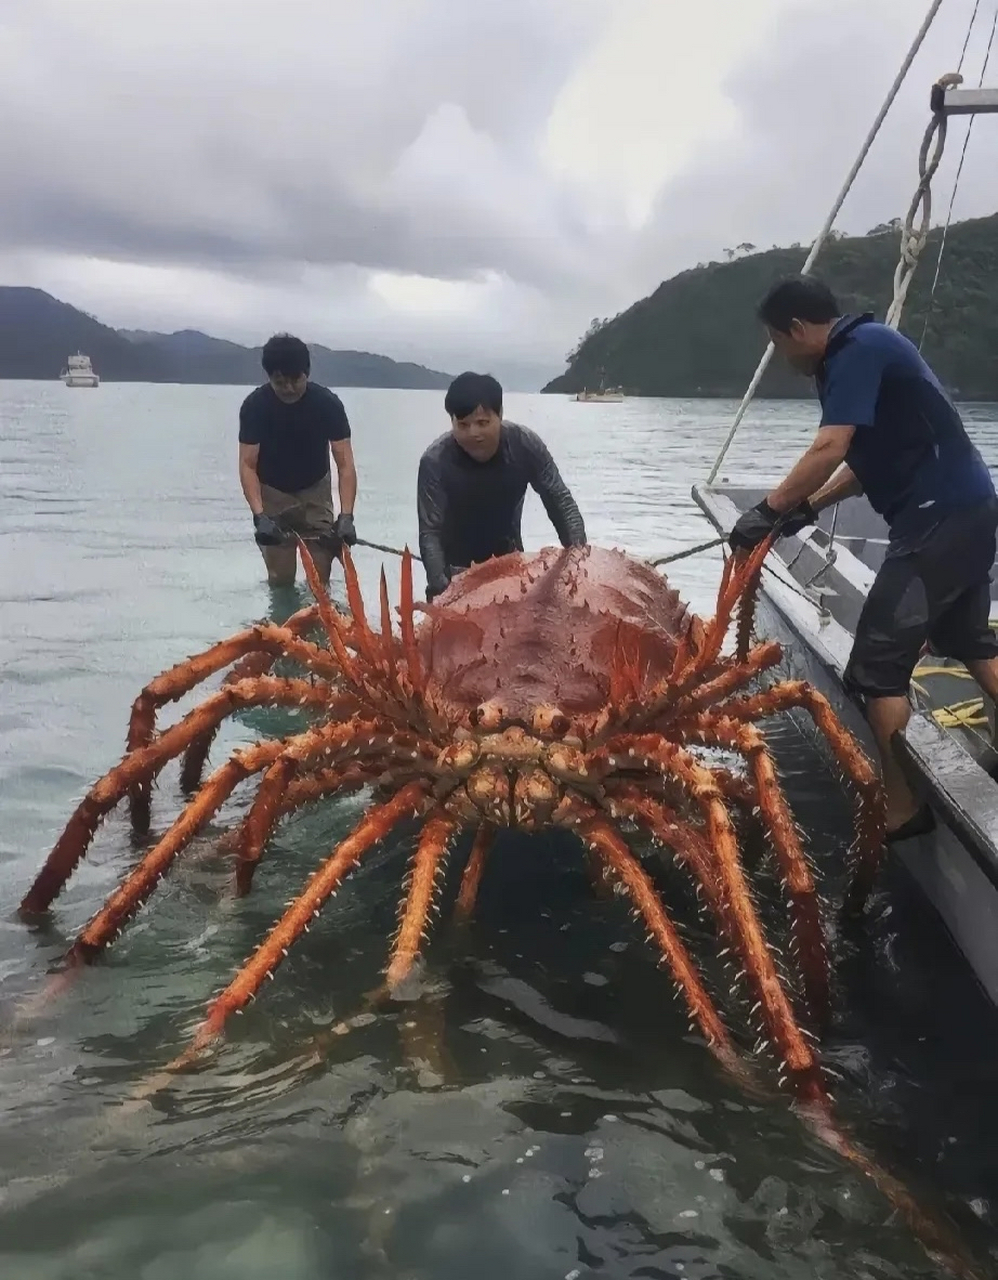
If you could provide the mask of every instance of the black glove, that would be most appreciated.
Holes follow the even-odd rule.
[[[342,548],[342,539],[334,529],[327,532],[320,533],[315,539],[316,544],[325,551],[329,552],[334,556],[338,557]]]
[[[255,531],[255,540],[259,546],[274,546],[283,544],[285,540],[285,534],[273,519],[264,513],[253,516]]]
[[[817,515],[809,502],[805,500],[785,515],[779,525],[778,530],[779,537],[793,536],[805,528],[815,523],[817,519]]]
[[[342,542],[349,546],[353,546],[357,540],[353,515],[348,513],[341,513],[336,519],[334,530]]]
[[[809,502],[805,501],[782,516],[771,508],[765,499],[754,507],[743,513],[736,522],[728,538],[729,545],[733,551],[751,551],[775,531],[781,536],[791,536],[815,521],[816,515]]]

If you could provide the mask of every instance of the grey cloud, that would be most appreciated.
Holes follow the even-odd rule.
[[[114,324],[159,325],[153,306],[169,307],[176,327],[191,324],[248,341],[297,316],[321,340],[441,363],[476,363],[475,351],[558,362],[594,314],[609,314],[651,291],[664,277],[747,240],[763,246],[808,239],[818,227],[922,17],[909,0],[800,0],[797,14],[780,21],[731,77],[726,90],[740,120],[736,137],[712,146],[663,188],[648,227],[635,234],[618,225],[591,229],[582,195],[552,180],[537,161],[538,144],[554,101],[608,20],[616,0],[371,0],[267,0],[3,0],[0,12],[0,254],[28,279],[34,263],[61,256],[211,270],[218,285],[180,303],[92,293],[78,299]],[[857,232],[904,211],[914,186],[929,83],[956,63],[971,4],[944,8],[844,212],[841,224]],[[466,317],[394,315],[365,289],[370,268],[473,281],[493,271],[509,279],[468,335]],[[998,119],[976,124],[956,216],[990,211],[998,205],[998,168],[986,162]],[[962,133],[956,126],[937,185],[936,216],[943,216]],[[968,67],[976,73],[982,48],[976,40]]]
[[[0,236],[5,246],[90,253],[125,260],[238,268],[252,275],[255,263],[345,264],[462,279],[492,269],[547,288],[569,286],[590,259],[586,230],[538,170],[531,151],[555,97],[606,11],[605,0],[516,0],[485,8],[452,0],[361,7],[302,2],[254,8],[222,0],[206,7],[179,0],[153,5],[121,0],[87,4],[40,0],[6,18],[6,57],[0,52],[0,105],[7,125],[0,140],[0,165],[8,178],[0,199]]]
[[[661,190],[652,223],[634,245],[629,278],[636,283],[656,271],[662,277],[702,259],[719,258],[724,247],[749,242],[764,246],[812,241],[833,202],[924,16],[924,8],[907,0],[882,0],[875,8],[865,0],[842,0],[836,5],[817,4],[780,22],[761,56],[742,65],[731,78],[727,89],[740,114],[737,138],[709,153]],[[860,234],[893,216],[904,217],[918,181],[918,150],[929,119],[929,90],[936,77],[956,68],[972,7],[943,6],[838,218],[837,228]],[[998,169],[988,159],[998,141],[998,119],[983,117],[976,123],[954,213],[957,218],[992,212],[998,205]],[[944,219],[966,125],[953,121],[944,161],[934,182],[933,220]],[[969,82],[976,83],[991,20],[977,26],[964,70]],[[998,83],[998,57],[993,58],[991,83]]]

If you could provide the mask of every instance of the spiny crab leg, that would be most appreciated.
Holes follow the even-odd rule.
[[[562,818],[604,861],[611,873],[622,885],[645,922],[662,955],[667,961],[692,1015],[713,1053],[734,1076],[745,1083],[750,1075],[736,1052],[690,956],[648,876],[613,826],[587,806],[579,804],[564,811]]]
[[[469,857],[463,873],[455,907],[455,917],[460,921],[468,921],[473,913],[487,857],[495,838],[495,826],[484,820],[476,831]]]
[[[778,781],[773,761],[762,735],[754,726],[720,721],[697,736],[704,742],[736,750],[746,755],[755,783],[761,816],[769,832],[781,871],[781,878],[790,903],[793,935],[804,984],[807,1005],[819,1032],[826,1032],[831,1022],[831,995],[827,949],[812,872],[796,831],[793,817]]]
[[[383,839],[400,821],[418,814],[427,802],[425,788],[415,781],[399,791],[389,801],[372,807],[349,836],[340,843],[329,858],[310,880],[304,892],[295,900],[251,958],[243,965],[222,993],[214,999],[188,1050],[170,1066],[175,1070],[187,1065],[221,1035],[228,1016],[242,1009],[255,995],[265,979],[270,978],[297,939],[308,930],[310,923],[366,851]]]
[[[828,1109],[830,1104],[816,1056],[798,1026],[762,930],[741,865],[734,829],[720,791],[709,770],[679,747],[656,740],[644,741],[624,738],[622,755],[609,754],[611,766],[631,769],[639,758],[647,769],[656,768],[680,782],[704,813],[718,880],[736,935],[745,972],[754,988],[771,1043],[778,1048],[798,1100]]]
[[[712,866],[713,854],[704,837],[687,823],[680,821],[677,815],[662,803],[653,799],[640,787],[632,783],[614,784],[611,792],[610,811],[611,817],[624,816],[637,822],[648,830],[655,840],[671,849],[678,860],[686,865],[696,885],[701,887],[714,911],[722,928],[727,930],[731,927],[724,913],[724,902],[716,883],[716,877]]]
[[[213,773],[163,837],[130,873],[78,936],[66,958],[69,963],[91,963],[103,949],[113,941],[125,923],[151,894],[158,882],[177,856],[190,842],[201,828],[219,809],[239,782],[268,766],[285,748],[285,742],[277,741],[258,745],[233,755],[226,763]]]
[[[423,939],[428,929],[429,915],[438,879],[444,868],[448,843],[456,828],[456,820],[442,810],[437,810],[427,820],[413,859],[410,884],[403,915],[386,974],[386,984],[393,992],[408,976],[418,956]]]
[[[352,757],[375,756],[391,762],[394,756],[399,763],[419,754],[426,745],[408,735],[394,732],[392,726],[373,721],[352,720],[344,724],[330,724],[298,737],[267,770],[243,826],[243,842],[239,850],[236,878],[237,893],[241,896],[249,891],[255,869],[277,821],[282,798],[301,766],[321,754],[328,760],[348,752]],[[434,754],[430,748],[427,768]]]
[[[736,700],[715,709],[715,716],[725,715],[744,721],[761,719],[784,710],[798,708],[808,713],[827,742],[839,766],[858,791],[857,837],[852,878],[846,897],[846,911],[861,912],[876,880],[883,854],[886,823],[885,796],[880,778],[865,754],[841,723],[827,699],[804,681],[783,683],[753,697]]]
[[[231,685],[206,700],[180,721],[159,735],[151,744],[133,751],[94,785],[77,807],[21,904],[21,912],[33,914],[47,910],[85,854],[101,821],[137,783],[151,779],[199,734],[209,730],[237,708],[258,705],[314,705],[328,711],[337,704],[332,692],[326,685],[313,685],[307,681],[259,677]]]
[[[261,625],[246,630],[175,666],[149,682],[134,701],[130,717],[126,748],[130,752],[146,746],[154,739],[156,711],[167,703],[178,700],[209,676],[239,659],[264,651],[273,657],[288,656],[322,678],[338,680],[338,667],[328,652],[282,628],[271,625]],[[133,828],[140,835],[149,830],[150,810],[150,790],[147,783],[138,783],[129,798]]]
[[[200,786],[216,730],[201,735],[192,742],[183,755],[180,773],[180,788],[186,794],[192,794]],[[222,682],[222,688],[244,679],[270,674],[280,655],[267,650],[251,652],[237,662],[226,674]],[[319,621],[317,605],[311,605],[294,614],[282,626],[296,636],[300,636]]]

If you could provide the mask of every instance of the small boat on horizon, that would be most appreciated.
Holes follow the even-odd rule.
[[[67,366],[60,372],[60,378],[67,387],[99,387],[100,381],[98,374],[93,370],[90,357],[79,352],[68,358]]]
[[[574,397],[577,402],[621,402],[625,399],[623,392],[619,389],[614,388],[602,389],[595,391],[583,390]]]

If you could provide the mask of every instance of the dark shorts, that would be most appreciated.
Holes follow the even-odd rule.
[[[988,501],[948,516],[917,551],[887,556],[876,577],[858,621],[856,636],[845,674],[846,688],[860,697],[908,696],[911,677],[926,641],[936,654],[964,662],[998,657],[998,635],[990,628],[990,575],[995,562],[998,503]]]

